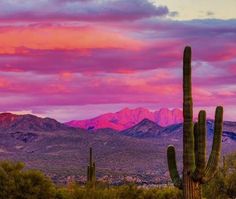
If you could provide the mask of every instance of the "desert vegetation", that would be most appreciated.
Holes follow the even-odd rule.
[[[102,183],[96,183],[96,188],[90,185],[91,181],[84,185],[80,185],[73,181],[64,186],[58,186],[53,183],[49,177],[45,176],[42,172],[35,170],[26,170],[23,163],[17,163],[5,161],[0,164],[0,198],[3,199],[160,199],[177,199],[181,197],[181,193],[176,189],[172,187],[166,188],[138,188],[136,185],[132,184],[120,186],[114,187],[116,186],[111,187],[106,184]]]
[[[224,199],[228,198],[232,199],[236,198],[236,153],[233,153],[225,157],[223,157],[223,160],[222,167],[220,167],[213,180],[210,181],[207,185],[203,186],[203,190],[206,196],[209,196],[206,198]]]
[[[56,185],[51,179],[41,172],[36,170],[29,170],[25,168],[23,163],[4,161],[0,163],[0,198],[3,199],[76,199],[182,199],[182,192],[178,189],[171,185],[160,188],[149,188],[139,187],[134,184],[127,184],[120,186],[111,186],[107,184],[96,182],[96,187],[94,187],[89,184],[78,184],[74,181],[72,181],[66,185]],[[213,179],[207,183],[203,185],[203,198],[208,199],[223,199],[230,198],[232,199],[236,197],[236,153],[224,157],[224,161]]]

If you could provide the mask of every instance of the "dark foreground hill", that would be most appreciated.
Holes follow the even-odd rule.
[[[86,170],[88,159],[88,150],[91,145],[94,148],[98,177],[102,178],[104,177],[108,178],[114,182],[122,182],[124,176],[133,176],[137,181],[150,183],[155,182],[163,182],[167,180],[168,176],[166,160],[166,149],[169,144],[174,144],[177,148],[177,154],[180,164],[182,155],[182,124],[177,124],[163,128],[146,119],[133,127],[121,132],[110,129],[99,129],[95,131],[89,131],[68,127],[50,118],[43,119],[35,116],[30,115],[18,116],[10,114],[6,115],[0,114],[0,158],[17,160],[26,162],[28,167],[40,169],[45,172],[58,182],[65,182],[68,176],[73,176],[78,180],[85,181]],[[236,150],[236,122],[224,122],[223,151],[225,153]],[[208,142],[209,149],[212,138],[212,121],[208,121]]]

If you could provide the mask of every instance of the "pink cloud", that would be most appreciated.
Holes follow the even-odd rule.
[[[25,74],[23,73],[5,73],[4,79],[8,78],[8,83],[1,87],[0,91],[3,97],[2,101],[1,106],[5,107],[26,106],[24,107],[50,105],[73,105],[98,104],[121,103],[152,103],[163,104],[163,106],[177,107],[181,107],[182,99],[182,92],[181,81],[178,77],[171,75],[169,77],[165,74],[158,71],[152,71],[153,76],[157,78],[160,73],[159,79],[153,82],[144,75],[139,76],[134,74],[127,75],[121,74],[110,78],[101,74],[93,75],[89,76],[76,74],[66,74],[48,75],[46,76],[42,74],[32,76],[32,73]],[[218,102],[220,104],[225,103],[233,105],[236,97],[236,92],[224,90],[224,92],[216,92],[217,90],[204,87],[199,87],[194,84],[193,92],[195,101],[198,106],[203,106]],[[9,102],[7,97],[5,102],[4,100],[4,96],[14,96],[14,100],[19,98],[19,100],[14,101],[14,105]],[[23,101],[21,100],[22,94],[29,99]],[[163,81],[168,81],[169,83],[164,84]],[[207,86],[207,77],[205,80]],[[180,80],[180,84],[176,82]]]
[[[1,27],[0,36],[0,107],[2,111],[13,110],[35,110],[45,112],[48,106],[53,113],[53,107],[62,107],[65,111],[67,106],[84,106],[93,105],[97,107],[102,107],[105,111],[108,104],[114,104],[120,108],[119,104],[132,106],[167,107],[182,107],[182,52],[185,45],[191,45],[193,52],[193,84],[194,104],[196,108],[223,105],[227,107],[235,107],[236,94],[235,90],[236,78],[236,48],[234,44],[236,40],[235,20],[223,21],[195,21],[181,22],[151,19],[133,21],[135,15],[144,17],[144,14],[130,13],[134,17],[124,16],[117,16],[116,23],[106,22],[100,17],[97,22],[82,23],[74,22],[65,22],[44,24],[44,18],[36,24],[25,23],[17,25],[13,15],[14,25]],[[132,20],[132,23],[123,21],[119,22],[123,18]],[[232,117],[234,108],[227,109]],[[70,4],[74,1],[66,1]]]

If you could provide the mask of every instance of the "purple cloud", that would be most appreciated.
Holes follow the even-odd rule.
[[[77,1],[73,0],[60,0],[46,1],[44,0],[36,2],[32,0],[28,1],[24,4],[19,1],[10,2],[6,0],[3,0],[0,4],[0,20],[27,21],[33,21],[37,20],[40,21],[44,20],[48,21],[53,20],[66,20],[87,21],[116,21],[135,20],[144,18],[166,16],[170,12],[166,6],[156,6],[152,3],[147,0],[119,0],[109,1],[107,0],[99,2],[97,1],[81,0]]]

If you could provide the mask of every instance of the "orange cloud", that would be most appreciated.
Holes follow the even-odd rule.
[[[4,78],[0,78],[0,89],[3,88],[3,89],[9,86],[9,81]]]
[[[64,71],[65,72],[61,72],[59,75],[60,79],[68,81],[73,79],[74,78],[74,74],[70,72]]]
[[[61,49],[65,50],[82,49],[99,48],[97,49],[106,48],[121,48],[133,50],[137,50],[141,48],[144,43],[121,34],[110,31],[104,30],[103,31],[96,28],[88,28],[54,27],[49,26],[47,27],[30,27],[6,28],[0,31],[0,54],[12,54],[19,53],[24,54],[28,52],[25,48],[41,50],[50,50]]]

